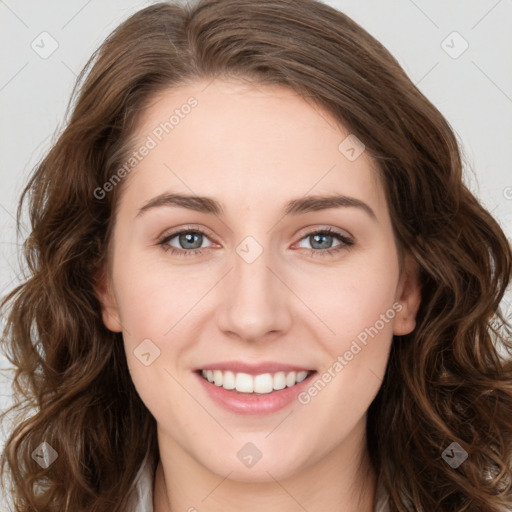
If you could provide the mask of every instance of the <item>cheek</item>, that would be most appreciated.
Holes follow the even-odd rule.
[[[173,330],[181,326],[181,318],[185,319],[186,314],[200,298],[199,291],[203,289],[205,285],[200,283],[197,277],[189,272],[184,272],[177,268],[168,268],[164,265],[156,266],[141,258],[127,256],[118,261],[116,280],[116,293],[120,312],[125,331],[131,344],[146,338],[152,338],[157,344],[167,336],[170,336]]]
[[[194,272],[192,267],[159,265],[148,263],[147,259],[126,252],[115,261],[114,279],[117,299],[123,327],[123,335],[126,357],[132,380],[142,399],[156,417],[159,410],[171,411],[174,416],[185,413],[177,409],[190,406],[190,398],[173,378],[182,381],[190,365],[189,354],[193,353],[198,336],[194,336],[195,330],[202,325],[197,319],[206,303],[200,299],[215,285],[218,278],[212,271]]]
[[[312,275],[303,280],[303,290],[308,304],[329,329],[321,329],[327,334],[321,338],[329,345],[331,354],[344,349],[354,338],[370,329],[376,325],[385,338],[390,337],[393,329],[393,320],[396,314],[396,293],[399,276],[398,261],[395,256],[394,247],[383,246],[382,250],[347,259],[347,263],[320,275]],[[383,323],[380,315],[387,315]]]
[[[319,427],[314,434],[318,443],[329,438],[334,443],[347,436],[366,413],[382,384],[386,369],[393,337],[393,319],[396,314],[396,306],[390,293],[383,293],[382,289],[367,287],[368,295],[345,295],[340,301],[341,309],[333,310],[329,322],[336,335],[322,337],[323,349],[328,355],[319,373],[309,386],[299,395],[298,400],[308,416],[314,418]],[[332,433],[332,425],[337,425],[337,433]]]
[[[179,418],[190,414],[189,409],[195,405],[185,390],[179,383],[183,381],[181,366],[186,365],[186,355],[190,349],[189,340],[184,334],[183,330],[187,325],[187,312],[190,308],[187,298],[183,296],[183,287],[176,287],[173,282],[173,275],[169,274],[166,280],[155,277],[153,272],[143,266],[133,265],[118,288],[120,299],[120,309],[123,315],[123,337],[128,366],[131,378],[140,397],[157,421],[166,424],[179,424]]]
[[[321,328],[325,334],[319,337],[327,357],[324,363],[324,374],[319,376],[320,383],[310,393],[314,396],[325,388],[330,388],[325,392],[324,399],[345,406],[344,410],[350,410],[357,413],[354,418],[363,413],[372,401],[380,386],[385,372],[393,335],[394,318],[401,307],[396,298],[396,289],[399,277],[398,261],[393,257],[394,253],[390,250],[360,259],[349,265],[333,272],[327,287],[323,281],[325,291],[320,293],[318,287],[312,288],[313,280],[309,281],[309,288],[317,291],[308,297],[312,308],[328,329]],[[304,402],[313,397],[305,396]]]

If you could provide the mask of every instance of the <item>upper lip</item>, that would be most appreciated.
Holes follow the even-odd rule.
[[[305,371],[314,371],[313,369],[302,366],[285,363],[273,362],[261,362],[256,364],[239,361],[224,361],[203,365],[196,369],[196,371],[205,370],[212,370],[231,371],[234,373],[245,373],[253,375],[268,373],[275,373],[281,371],[286,373],[294,371],[298,372]]]

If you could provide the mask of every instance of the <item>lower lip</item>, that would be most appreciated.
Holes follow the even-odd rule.
[[[198,372],[194,372],[203,387],[213,401],[224,408],[230,411],[238,414],[257,415],[271,414],[284,408],[297,399],[298,394],[310,385],[311,379],[317,372],[312,372],[305,380],[291,387],[287,387],[281,390],[277,390],[270,393],[260,395],[256,394],[241,393],[234,390],[227,390],[210,382],[201,376]]]

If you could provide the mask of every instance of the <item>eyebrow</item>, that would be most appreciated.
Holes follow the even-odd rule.
[[[364,202],[356,198],[338,194],[330,195],[317,195],[294,199],[286,203],[283,209],[283,215],[297,215],[334,208],[342,208],[351,207],[358,208],[367,213],[373,220],[377,220],[375,213],[371,207]],[[137,213],[136,217],[140,216],[144,213],[152,209],[160,207],[179,207],[217,216],[224,216],[224,210],[220,203],[216,200],[208,197],[173,193],[163,193],[147,201]]]

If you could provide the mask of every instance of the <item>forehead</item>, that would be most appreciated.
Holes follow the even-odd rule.
[[[352,145],[358,154],[362,147],[353,144],[353,136],[325,110],[302,98],[290,89],[282,86],[261,85],[235,80],[216,80],[212,82],[199,82],[166,90],[155,96],[141,118],[135,134],[134,151],[147,147],[123,183],[128,201],[142,201],[168,190],[200,195],[221,197],[226,203],[243,202],[267,207],[277,201],[312,194],[340,193],[356,196],[363,200],[372,202],[377,209],[385,206],[376,165],[364,150],[357,159],[347,158],[346,147]]]

